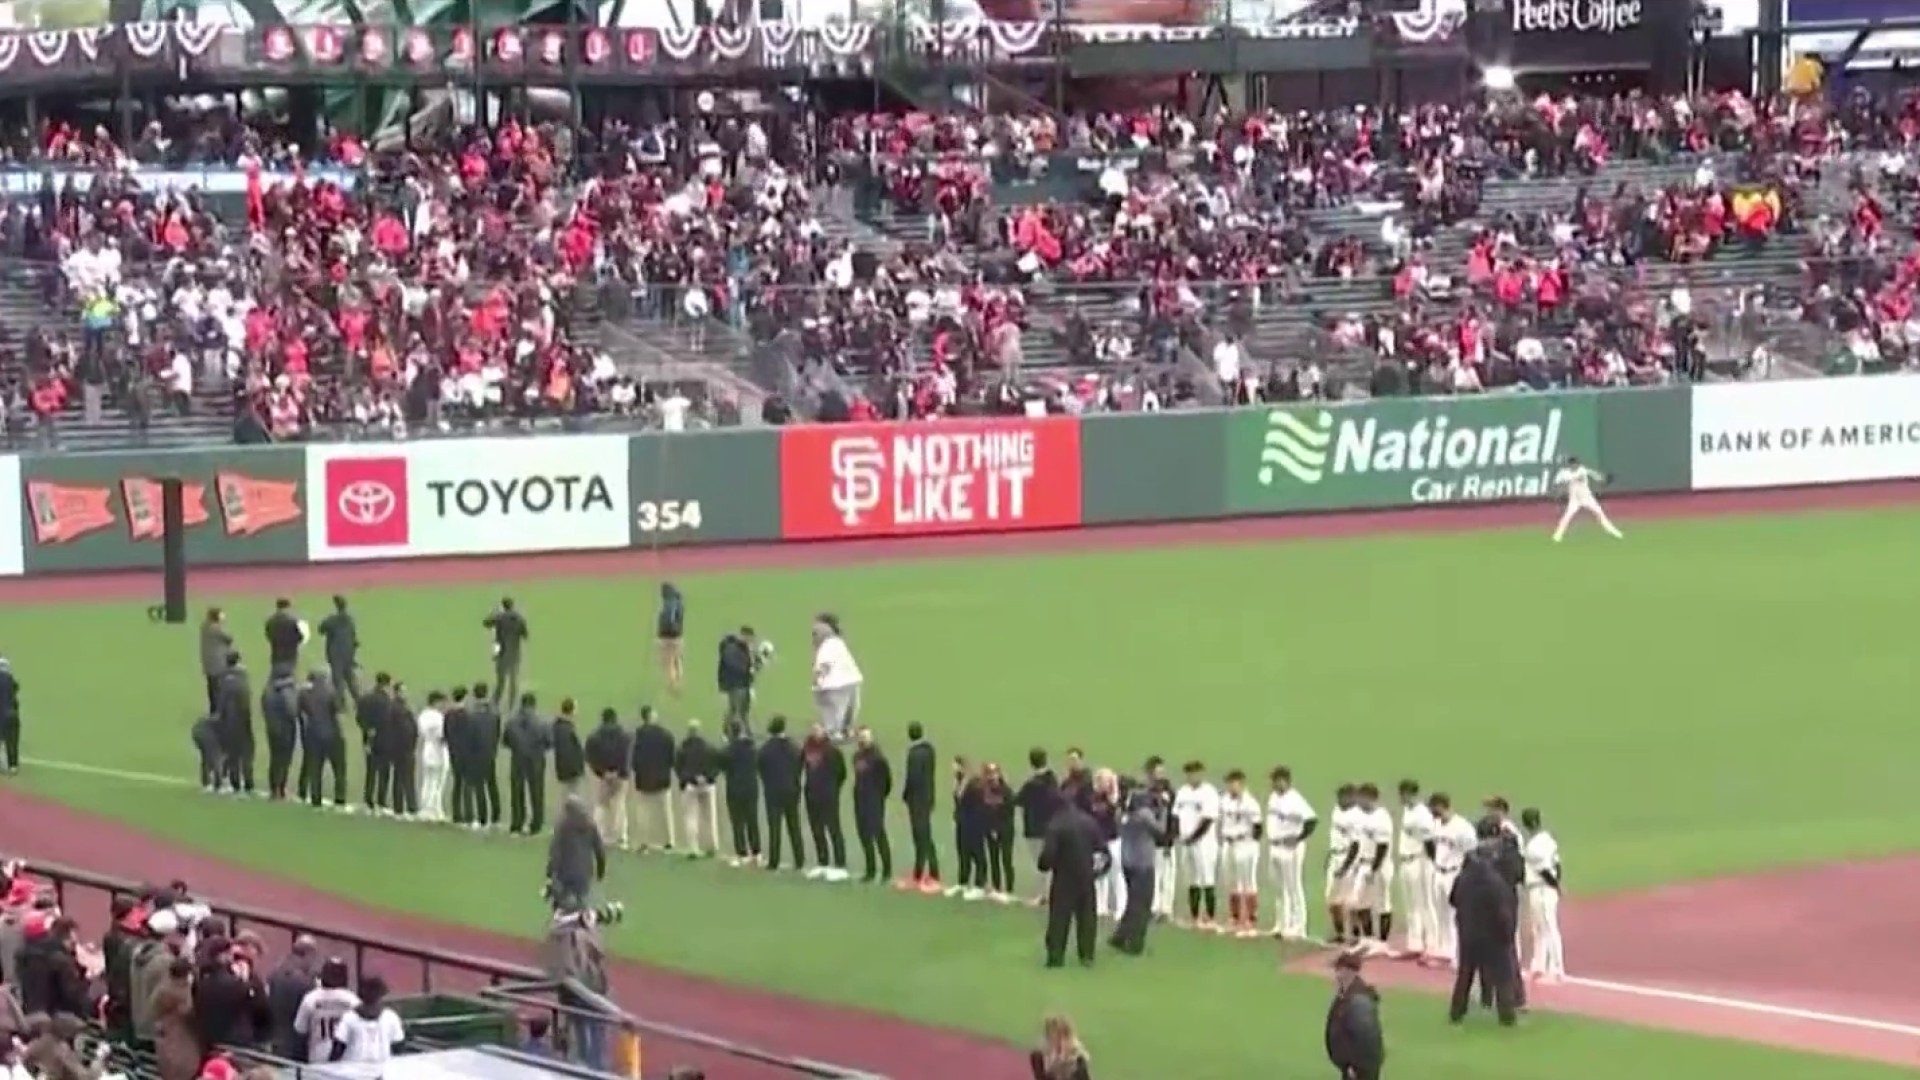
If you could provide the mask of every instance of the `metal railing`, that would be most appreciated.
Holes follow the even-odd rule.
[[[427,947],[240,904],[207,899],[214,915],[227,921],[234,935],[252,929],[272,948],[270,936],[283,937],[286,945],[302,935],[315,939],[323,954],[337,955],[350,964],[356,981],[377,970],[395,995],[420,994],[464,995],[526,1013],[545,1014],[558,1032],[564,1019],[602,1024],[645,1045],[648,1058],[700,1057],[750,1062],[783,1073],[826,1080],[886,1080],[860,1070],[762,1048],[682,1026],[643,1019],[574,980],[556,981],[537,969],[494,958]],[[70,867],[38,862],[30,864],[30,873],[51,883],[62,911],[79,914],[84,925],[103,926],[113,898],[139,896],[143,885]],[[586,1080],[605,1080],[610,1074],[576,1064],[569,1065],[504,1049],[489,1050]],[[270,1064],[291,1066],[258,1050],[243,1050],[239,1055]],[[324,1065],[310,1069],[316,1078],[327,1075]],[[558,1000],[562,992],[580,1005],[570,1005]]]

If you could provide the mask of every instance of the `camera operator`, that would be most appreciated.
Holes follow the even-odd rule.
[[[569,1034],[568,1047],[575,1061],[602,1072],[608,1068],[608,1042],[605,1022],[586,1014],[593,1006],[569,989],[569,980],[603,997],[608,990],[604,946],[597,928],[602,921],[617,922],[622,912],[616,904],[596,910],[577,904],[558,905],[542,946],[542,967],[548,977],[562,983],[559,993],[559,1004],[574,1011],[566,1016]]]
[[[546,872],[548,896],[558,909],[584,908],[594,884],[604,878],[606,867],[605,846],[585,799],[577,795],[569,795],[564,803],[549,844]]]

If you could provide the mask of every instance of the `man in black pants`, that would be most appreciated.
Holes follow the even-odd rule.
[[[19,684],[6,659],[0,657],[0,749],[4,749],[5,759],[5,772],[10,775],[18,773],[21,720],[19,697]]]
[[[474,728],[466,686],[455,686],[451,693],[451,699],[445,710],[445,732],[451,788],[452,820],[455,825],[466,826],[473,824],[475,795],[473,782]]]
[[[891,850],[885,822],[885,806],[893,787],[891,767],[883,751],[876,745],[871,728],[861,727],[857,733],[857,747],[853,760],[854,782],[853,798],[856,832],[863,854],[863,883],[891,881]]]
[[[271,678],[262,695],[261,714],[269,747],[268,789],[270,797],[277,800],[286,800],[288,780],[291,774],[298,729],[298,692],[291,673]]]
[[[538,714],[535,694],[527,693],[521,696],[518,709],[507,725],[504,738],[509,757],[510,834],[535,836],[544,830],[546,758],[553,744],[552,735]]]
[[[1120,824],[1121,871],[1127,891],[1127,901],[1109,945],[1127,955],[1140,955],[1144,950],[1148,927],[1151,923],[1156,867],[1160,842],[1169,830],[1167,817],[1158,796],[1151,788],[1143,786],[1134,790],[1129,801],[1126,814]]]
[[[759,800],[760,787],[755,745],[750,733],[744,726],[736,725],[729,730],[727,743],[722,752],[722,770],[725,777],[725,796],[732,837],[734,855],[731,866],[758,865],[763,862]]]
[[[849,876],[846,866],[846,848],[841,817],[842,795],[848,774],[845,756],[829,737],[825,726],[816,723],[802,749],[803,785],[808,825],[813,840],[817,863],[815,876],[827,881],[845,881]]]
[[[395,681],[388,720],[385,730],[386,757],[391,785],[385,805],[397,817],[412,818],[418,815],[418,768],[419,727],[416,713],[408,698],[404,685]]]
[[[1512,948],[1517,922],[1515,895],[1501,870],[1499,826],[1488,818],[1478,824],[1481,845],[1468,855],[1449,897],[1457,927],[1458,968],[1449,1006],[1449,1019],[1456,1024],[1465,1018],[1474,981],[1478,979],[1490,990],[1500,1023],[1509,1027],[1516,1022],[1515,987],[1519,976],[1512,963]]]
[[[373,688],[356,702],[356,724],[362,736],[364,762],[363,785],[363,805],[368,812],[375,812],[383,804],[384,798],[376,798],[376,793],[384,793],[390,780],[390,765],[385,756],[384,728],[391,708],[391,674],[381,672],[376,674]]]
[[[502,739],[502,719],[489,694],[489,687],[484,683],[477,683],[471,691],[471,716],[473,723],[472,745],[474,756],[472,761],[473,775],[470,782],[474,792],[475,828],[496,828],[501,818],[502,803],[497,774],[497,758]]]
[[[331,768],[333,776],[333,803],[336,809],[345,809],[347,805],[345,745],[340,724],[341,701],[326,675],[315,670],[299,697],[301,752],[299,794],[315,808],[322,806],[325,770]]]
[[[794,869],[805,869],[805,860],[799,823],[800,779],[801,765],[799,752],[786,734],[786,719],[775,715],[768,723],[768,737],[759,749],[756,762],[767,813],[767,869],[778,870],[780,866],[783,836],[791,844]]]
[[[1107,858],[1106,846],[1098,837],[1098,827],[1090,815],[1069,802],[1056,813],[1046,832],[1036,869],[1050,876],[1045,939],[1046,967],[1063,967],[1068,937],[1074,935],[1081,964],[1090,966],[1095,960],[1098,929],[1096,910],[1095,884]]]
[[[252,794],[254,790],[254,766],[253,701],[248,674],[237,651],[228,654],[228,668],[222,680],[218,730],[224,771],[223,783],[228,791],[235,794]]]
[[[913,852],[913,868],[910,885],[924,891],[937,892],[940,888],[940,868],[931,825],[935,796],[936,749],[925,738],[923,726],[916,721],[908,726],[910,745],[906,755],[902,797],[908,814]]]

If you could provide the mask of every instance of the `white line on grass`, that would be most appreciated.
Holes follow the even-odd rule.
[[[193,782],[181,777],[103,767],[74,762],[25,757],[21,760],[25,766],[140,783],[178,787],[188,787],[195,786]]]
[[[1640,997],[1659,999],[1792,1019],[1914,1037],[1920,1037],[1920,1026],[1771,1004],[1749,1000],[1596,979],[1570,977],[1562,981],[1567,985]]]

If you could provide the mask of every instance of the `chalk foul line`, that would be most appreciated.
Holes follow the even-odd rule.
[[[1710,994],[1592,978],[1567,977],[1559,985],[1636,997],[1661,1000],[1910,1037],[1920,1038],[1920,1026]],[[90,765],[85,763],[25,757],[22,764],[30,767],[137,783],[179,788],[196,786],[192,781],[175,776]]]
[[[1656,999],[1770,1016],[1920,1038],[1920,1026],[1862,1017],[1774,1004],[1732,997],[1590,978],[1569,977],[1561,981],[1562,985],[1645,998]]]

